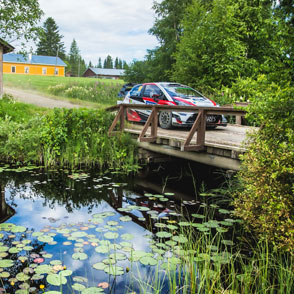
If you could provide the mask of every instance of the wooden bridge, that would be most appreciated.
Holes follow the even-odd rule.
[[[239,170],[240,166],[239,155],[246,151],[246,133],[255,131],[257,128],[230,124],[226,127],[218,127],[212,130],[206,128],[206,115],[226,115],[240,117],[245,115],[246,111],[229,107],[205,107],[181,106],[121,104],[107,109],[112,111],[118,110],[117,114],[109,130],[109,135],[113,135],[115,127],[119,123],[120,131],[124,131],[133,135],[137,140],[140,147],[144,149],[152,152],[194,161],[226,169]],[[169,130],[158,128],[158,115],[159,111],[194,112],[198,113],[197,117],[191,129],[176,128]],[[125,113],[128,108],[133,109],[143,109],[152,111],[145,125],[133,124],[125,121]]]

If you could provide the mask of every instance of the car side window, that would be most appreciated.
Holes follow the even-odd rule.
[[[159,88],[158,86],[154,85],[146,85],[145,88],[144,92],[143,97],[147,97],[152,98],[157,97],[163,99],[164,99],[164,97],[163,93]]]
[[[142,89],[142,85],[138,85],[134,87],[133,88],[130,92],[130,96],[137,97],[139,97]]]

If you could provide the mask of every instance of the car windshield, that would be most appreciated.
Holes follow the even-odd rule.
[[[205,98],[202,94],[195,90],[187,86],[182,85],[178,84],[168,84],[170,85],[165,85],[163,86],[164,88],[171,97],[180,97],[185,99],[188,98]]]

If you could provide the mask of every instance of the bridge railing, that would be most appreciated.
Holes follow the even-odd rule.
[[[197,113],[197,116],[193,125],[190,130],[186,139],[181,149],[183,151],[196,151],[203,150],[205,146],[206,119],[207,115],[220,115],[243,116],[246,114],[246,111],[238,109],[234,109],[230,107],[208,107],[186,106],[158,105],[151,105],[129,104],[121,104],[114,106],[107,109],[109,111],[113,111],[118,110],[117,114],[110,128],[109,129],[108,134],[111,136],[113,133],[115,127],[120,121],[120,131],[123,131],[125,129],[125,125],[126,109],[136,109],[151,110],[151,113],[148,118],[139,136],[138,141],[143,142],[156,142],[157,137],[158,125],[158,115],[160,111],[191,112]],[[197,131],[196,144],[191,144],[192,139]],[[150,126],[151,128],[151,132],[150,136],[146,136],[147,131]]]

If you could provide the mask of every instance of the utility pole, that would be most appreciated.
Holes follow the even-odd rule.
[[[54,75],[56,75],[57,65],[58,56],[59,50],[59,46],[57,47],[56,58],[55,67],[54,71]]]

